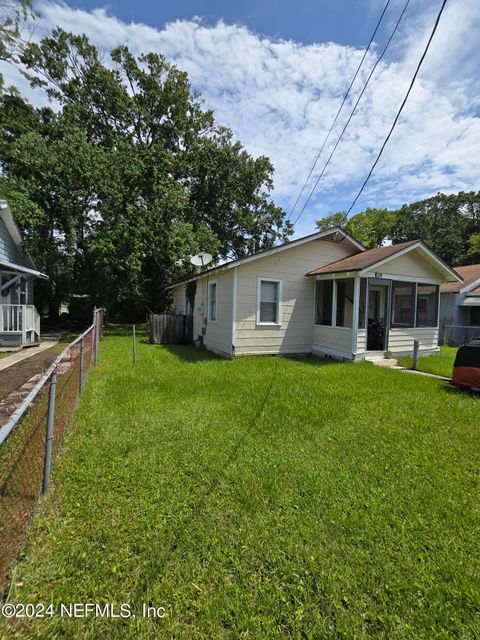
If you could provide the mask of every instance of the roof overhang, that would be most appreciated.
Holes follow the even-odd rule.
[[[6,268],[14,272],[32,276],[43,279],[50,279],[47,275],[34,269],[32,269],[13,263],[7,262],[9,261],[0,260],[0,268]]]
[[[453,269],[450,267],[429,248],[421,240],[406,247],[395,253],[376,261],[365,267],[354,270],[341,268],[341,260],[339,265],[339,269],[329,273],[315,274],[317,279],[326,279],[344,277],[356,277],[354,276],[366,277],[374,275],[380,277],[379,270],[382,266],[412,251],[419,250],[426,259],[434,266],[441,276],[438,280],[445,282],[463,282],[463,278]],[[429,279],[411,277],[412,280],[420,280],[430,281]]]
[[[467,296],[459,305],[459,306],[472,307],[480,307],[480,295],[476,296]]]
[[[321,240],[325,240],[335,242],[341,242],[346,241],[360,251],[366,251],[364,246],[350,234],[340,227],[332,227],[285,243],[276,247],[256,253],[246,257],[231,261],[197,274],[191,277],[166,287],[165,290],[169,290],[177,286],[191,282],[213,274],[217,274],[242,265],[247,264],[256,260],[271,256],[312,241]]]
[[[460,290],[459,293],[467,293],[475,289],[480,286],[480,278],[479,278],[472,282],[471,282]]]

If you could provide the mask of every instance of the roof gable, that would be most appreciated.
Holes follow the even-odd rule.
[[[412,251],[417,251],[421,253],[440,274],[448,281],[462,282],[461,276],[452,269],[421,241],[417,240],[413,240],[404,243],[371,249],[348,257],[313,270],[307,273],[306,276],[320,275],[324,275],[347,272],[356,272],[364,276],[368,271],[375,269]]]

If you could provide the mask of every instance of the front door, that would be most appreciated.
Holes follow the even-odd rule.
[[[386,341],[388,330],[388,312],[389,290],[389,285],[373,283],[369,282],[368,291],[367,324],[367,351],[384,351],[386,348]]]

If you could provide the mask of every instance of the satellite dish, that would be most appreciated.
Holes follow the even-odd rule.
[[[192,265],[197,266],[203,267],[210,263],[211,262],[213,258],[211,254],[203,252],[201,252],[189,258]]]

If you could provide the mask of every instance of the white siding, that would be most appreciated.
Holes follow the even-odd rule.
[[[220,355],[227,356],[232,356],[232,315],[233,293],[233,269],[220,274],[198,280],[197,285],[193,315],[194,319],[193,335],[194,341],[203,334],[203,342],[206,348]],[[207,322],[207,281],[216,281],[217,285],[217,319],[215,323]]]
[[[353,329],[349,328],[324,326],[315,325],[313,328],[313,345],[312,349],[314,353],[322,353],[352,359],[352,349]]]
[[[419,340],[419,347],[421,351],[438,349],[438,340],[439,332],[437,327],[426,327],[424,328],[390,329],[388,339],[388,350],[394,353],[408,353],[413,351],[413,343],[415,339]]]
[[[175,308],[175,314],[185,314],[185,305],[186,285],[178,285],[173,291],[173,304]]]
[[[304,274],[315,268],[342,258],[352,253],[351,245],[318,240],[300,245],[242,266],[237,269],[237,304],[235,346],[235,354],[277,354],[310,353],[312,349],[314,302],[314,278],[307,278]],[[281,326],[258,325],[256,321],[257,299],[257,282],[259,277],[273,278],[282,280]]]
[[[364,329],[358,329],[357,336],[357,346],[356,353],[364,353],[366,350],[366,330]]]

